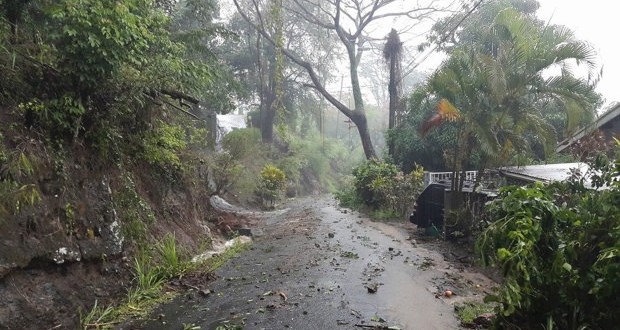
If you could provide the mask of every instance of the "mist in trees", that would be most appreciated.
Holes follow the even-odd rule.
[[[344,54],[342,62],[331,62],[332,67],[344,62],[347,66],[346,71],[353,98],[352,105],[343,103],[339,95],[328,89],[329,79],[320,70],[327,64],[320,61],[311,50],[326,52],[330,50],[317,48],[322,44],[306,44],[306,49],[282,47],[283,54],[293,63],[304,70],[306,85],[316,91],[356,126],[367,159],[378,157],[369,132],[359,68],[362,57],[366,52],[374,47],[373,41],[384,36],[372,36],[371,32],[381,23],[392,21],[398,18],[405,18],[409,21],[420,21],[443,9],[435,7],[425,7],[403,1],[355,0],[312,1],[308,0],[291,0],[283,2],[283,15],[290,15],[295,22],[301,22],[323,40],[324,35],[330,40],[336,39],[337,43],[330,46],[340,50]],[[242,18],[273,46],[277,46],[278,42],[276,37],[269,27],[268,2],[256,0],[247,1],[233,0]],[[296,43],[295,38],[284,42],[287,46],[291,43]]]

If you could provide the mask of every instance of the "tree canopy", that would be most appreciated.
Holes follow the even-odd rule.
[[[374,0],[335,0],[323,1],[301,0],[290,0],[283,3],[284,11],[302,21],[306,22],[322,33],[336,37],[345,54],[353,97],[353,106],[348,106],[326,88],[327,81],[317,72],[317,64],[304,54],[286,48],[282,51],[291,61],[305,70],[310,80],[310,85],[320,93],[323,97],[356,125],[367,158],[378,158],[369,133],[358,69],[361,59],[371,40],[368,30],[383,20],[404,17],[416,21],[421,20],[442,9],[435,7],[394,1]],[[264,4],[257,0],[251,0],[252,6],[244,6],[240,0],[233,0],[243,18],[275,46],[276,40],[265,24]],[[402,7],[397,6],[399,2]]]
[[[576,129],[575,124],[591,119],[601,97],[594,92],[595,80],[574,76],[572,68],[577,65],[586,65],[595,76],[594,50],[587,43],[576,39],[571,31],[564,27],[542,24],[527,12],[522,12],[505,2],[493,3],[471,19],[477,21],[494,13],[492,20],[485,25],[479,24],[475,25],[475,37],[465,29],[460,35],[468,37],[450,47],[451,56],[429,79],[426,85],[417,93],[410,109],[410,120],[396,134],[403,136],[416,133],[410,129],[421,129],[420,139],[432,128],[449,121],[456,131],[450,143],[444,145],[443,150],[449,153],[452,164],[450,168],[461,169],[465,166],[482,168],[505,164],[517,153],[531,153],[533,149],[540,147],[548,152],[555,146],[558,134],[547,119],[549,112],[560,110],[566,112],[565,130]],[[431,111],[424,116],[424,126],[416,112],[424,109]],[[458,145],[453,152],[448,152],[450,145]],[[409,148],[401,143],[400,150]]]

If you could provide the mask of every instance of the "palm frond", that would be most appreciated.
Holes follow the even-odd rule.
[[[429,130],[440,125],[445,122],[455,121],[461,118],[461,114],[459,110],[449,101],[445,99],[441,99],[437,106],[437,112],[429,119],[424,122],[421,127],[420,132],[422,136],[425,136]]]

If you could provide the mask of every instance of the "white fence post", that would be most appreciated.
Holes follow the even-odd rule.
[[[424,188],[435,182],[445,180],[452,180],[452,172],[432,172],[424,171]],[[476,181],[477,171],[466,171],[465,176],[465,180],[473,182]]]

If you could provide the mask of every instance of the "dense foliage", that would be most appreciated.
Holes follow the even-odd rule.
[[[292,134],[288,136],[287,150],[278,150],[273,146],[261,143],[261,133],[257,128],[236,129],[224,137],[222,143],[223,152],[212,156],[212,178],[217,187],[221,187],[220,192],[226,192],[234,194],[241,199],[252,199],[256,192],[262,190],[261,181],[261,172],[265,166],[270,164],[283,171],[286,177],[285,192],[287,197],[293,197],[297,195],[304,195],[336,190],[342,186],[344,174],[362,159],[361,153],[349,150],[342,142],[331,139],[322,140],[315,130],[308,130],[304,139]]]
[[[147,0],[133,0],[120,2],[63,0],[59,1],[32,0],[28,1],[0,1],[5,16],[0,25],[0,111],[4,125],[0,129],[10,139],[3,141],[11,148],[20,145],[19,151],[8,150],[0,165],[4,174],[0,176],[3,185],[13,187],[1,190],[2,196],[23,196],[34,202],[39,193],[28,177],[36,177],[34,170],[54,166],[60,171],[69,157],[75,156],[78,150],[98,156],[99,165],[111,164],[128,170],[137,165],[150,166],[158,176],[172,182],[195,170],[202,152],[206,149],[206,138],[204,109],[198,106],[199,101],[208,101],[214,86],[229,86],[227,78],[222,74],[226,69],[213,54],[206,51],[212,44],[209,40],[222,35],[219,31],[206,29],[215,16],[216,7],[212,1],[192,1],[178,3],[164,11],[159,2]],[[204,14],[199,25],[184,26],[185,12],[199,9]],[[9,174],[9,169],[21,159],[32,163],[28,174],[22,170],[20,175]],[[230,91],[219,99],[212,111],[226,111],[232,95]],[[200,28],[200,37],[192,39],[187,36]],[[195,56],[197,48],[209,56]],[[190,157],[189,148],[195,152]]]
[[[620,308],[620,259],[620,162],[616,160],[615,167],[600,156],[593,165],[591,184],[596,191],[586,188],[586,181],[580,176],[567,183],[557,183],[549,186],[537,185],[530,187],[506,187],[488,209],[492,222],[478,240],[477,247],[485,264],[495,265],[502,270],[505,279],[498,293],[486,298],[500,303],[498,325],[502,328],[511,328],[511,323],[529,328],[590,329],[613,329],[620,320],[617,312]]]
[[[550,156],[558,139],[571,133],[579,126],[591,120],[600,101],[600,96],[594,92],[595,76],[594,50],[585,42],[578,40],[570,30],[562,26],[548,25],[532,16],[536,6],[515,1],[493,1],[474,13],[457,32],[449,45],[440,44],[450,51],[450,57],[429,78],[425,85],[419,87],[410,99],[408,118],[390,134],[396,149],[394,157],[399,163],[406,164],[419,161],[424,165],[433,165],[435,169],[482,169],[514,163],[516,154],[536,159],[545,159]],[[590,71],[588,78],[575,76],[572,69],[578,65],[586,66]]]
[[[401,171],[393,164],[371,160],[363,163],[353,169],[353,174],[352,183],[341,192],[336,195],[341,205],[354,208],[367,207],[375,211],[380,210],[387,211],[389,215],[400,217],[405,216],[412,206],[422,189],[423,181],[423,169],[419,167],[414,168],[408,175]]]

